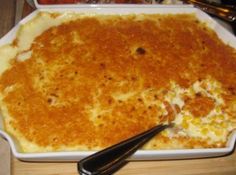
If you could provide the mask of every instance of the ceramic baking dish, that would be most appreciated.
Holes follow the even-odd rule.
[[[61,8],[39,9],[35,11],[25,18],[8,33],[0,40],[0,46],[11,42],[14,38],[19,26],[25,23],[31,19],[35,16],[41,11],[57,11],[61,12],[70,11],[75,11],[80,13],[99,14],[133,14],[146,13],[150,14],[154,13],[159,14],[165,14],[194,13],[202,21],[209,25],[218,35],[224,42],[236,48],[236,39],[233,34],[232,34],[226,30],[216,22],[209,16],[200,10],[187,5],[175,5],[171,6],[157,5],[95,5],[85,5],[80,8]],[[134,160],[152,160],[175,159],[198,158],[220,156],[228,154],[233,151],[236,137],[236,131],[229,136],[227,144],[225,148],[196,149],[167,150],[139,150],[129,159]],[[58,152],[36,153],[23,153],[19,151],[19,147],[16,139],[11,136],[5,132],[1,116],[0,117],[0,135],[8,141],[12,150],[14,156],[19,159],[26,161],[77,161],[82,158],[91,154],[95,152],[92,151],[84,151]]]

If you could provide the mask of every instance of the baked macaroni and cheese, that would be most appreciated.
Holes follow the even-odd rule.
[[[217,148],[226,146],[228,136],[236,127],[236,50],[219,39],[215,32],[200,21],[192,14],[161,15],[157,14],[119,15],[89,15],[66,12],[58,13],[40,12],[35,18],[21,26],[14,41],[10,44],[0,47],[0,106],[6,132],[17,138],[23,152],[40,152],[78,150],[96,150],[104,148],[142,132],[158,124],[173,122],[175,126],[164,131],[145,145],[143,149]]]

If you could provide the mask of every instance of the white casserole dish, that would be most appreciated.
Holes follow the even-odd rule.
[[[61,8],[39,9],[35,11],[31,14],[25,18],[0,40],[0,46],[11,42],[15,37],[16,31],[18,30],[19,26],[25,23],[37,15],[38,12],[43,11],[51,11],[49,12],[57,11],[61,12],[70,11],[74,11],[82,13],[103,14],[132,14],[145,13],[152,14],[150,13],[165,14],[194,13],[200,20],[206,22],[219,36],[224,42],[236,48],[236,39],[233,34],[232,34],[225,29],[216,22],[209,16],[200,10],[187,5],[174,5],[172,6],[156,5],[103,5],[85,5],[80,8]],[[236,137],[236,130],[229,136],[227,144],[225,148],[198,149],[165,150],[139,150],[129,159],[134,160],[152,160],[175,159],[198,158],[220,156],[228,154],[233,151]],[[0,135],[8,141],[12,150],[14,156],[19,159],[26,161],[76,161],[95,152],[92,151],[51,152],[43,153],[25,153],[19,152],[19,147],[16,139],[11,136],[5,132],[1,116],[0,117]]]

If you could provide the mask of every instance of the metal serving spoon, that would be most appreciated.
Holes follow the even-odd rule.
[[[160,124],[138,135],[114,145],[85,158],[78,162],[78,172],[82,175],[109,175],[113,173],[126,163],[126,159],[133,154],[136,150],[142,146],[149,140],[158,133],[167,128],[173,126],[173,124],[165,125]]]
[[[196,0],[181,0],[186,3],[192,4],[196,7],[201,9],[201,10],[205,11],[205,12],[218,17],[226,21],[231,22],[235,22],[236,20],[236,11],[235,6],[229,6],[217,4],[217,5],[213,3],[207,3],[206,1]]]

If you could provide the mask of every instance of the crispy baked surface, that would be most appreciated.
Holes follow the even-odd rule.
[[[69,14],[72,18],[61,20],[62,14],[38,13],[36,18],[24,25],[11,45],[0,48],[0,56],[9,47],[16,52],[9,63],[2,73],[0,79],[1,107],[6,131],[18,138],[23,152],[36,152],[74,150],[91,150],[103,148],[135,135],[160,123],[175,122],[175,127],[167,130],[157,136],[144,146],[144,149],[167,149],[224,147],[228,136],[235,127],[236,111],[236,54],[235,49],[223,43],[212,30],[202,23],[193,15],[150,15],[104,16],[100,15],[86,16],[75,14]],[[40,17],[49,19],[54,24],[46,27],[37,34],[28,34],[28,39],[20,38],[29,27],[33,26],[37,29]],[[25,46],[25,42],[29,40],[33,42]]]

